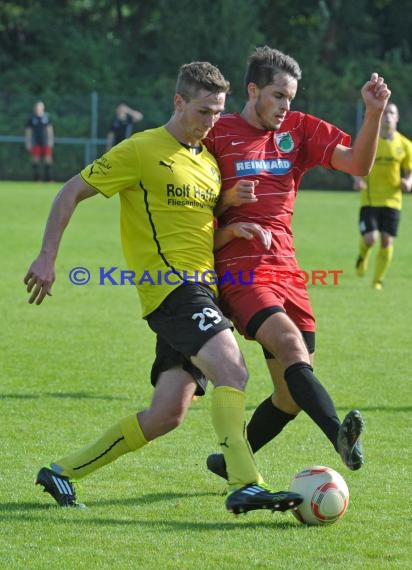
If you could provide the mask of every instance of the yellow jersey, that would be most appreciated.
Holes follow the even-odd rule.
[[[379,140],[375,162],[369,175],[365,177],[367,188],[361,191],[361,205],[364,206],[388,207],[401,210],[402,206],[401,175],[402,171],[408,172],[412,170],[412,142],[400,133],[396,131],[392,140],[386,139],[380,137]]]
[[[176,140],[163,126],[138,133],[119,144],[84,168],[80,174],[85,182],[107,197],[119,194],[121,205],[121,232],[122,246],[128,267],[134,274],[133,281],[136,285],[142,307],[143,317],[154,311],[173,290],[187,280],[211,285],[215,292],[213,244],[214,224],[213,210],[218,198],[221,182],[219,169],[213,156],[203,147],[200,153],[195,154]]]

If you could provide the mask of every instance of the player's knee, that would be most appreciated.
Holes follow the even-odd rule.
[[[240,353],[239,352],[239,357],[229,358],[219,364],[216,368],[214,377],[212,380],[215,387],[222,386],[228,386],[244,391],[249,377],[248,371]]]
[[[249,378],[249,374],[245,365],[226,362],[226,366],[223,366],[221,370],[217,373],[215,378],[213,379],[213,383],[215,387],[220,386],[229,386],[238,390],[244,391],[246,387],[247,382]]]
[[[381,247],[385,249],[391,247],[393,244],[393,239],[391,236],[385,235],[383,235],[381,241]]]
[[[238,365],[232,369],[230,374],[232,381],[234,387],[244,392],[249,376],[248,371],[244,365]]]
[[[244,391],[246,387],[249,377],[249,376],[246,370],[245,369],[245,373],[239,380],[239,390],[240,390]]]
[[[364,235],[364,241],[366,246],[371,247],[374,245],[377,239],[377,238],[374,234]]]
[[[310,358],[307,348],[300,334],[290,331],[282,335],[281,344],[281,348],[282,358],[280,357],[284,362],[286,367],[292,362],[300,361],[304,361],[309,362]]]

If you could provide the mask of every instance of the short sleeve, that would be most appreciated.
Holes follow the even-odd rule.
[[[323,120],[317,118],[307,114],[305,117],[306,142],[305,163],[305,168],[309,169],[317,166],[321,166],[325,168],[332,168],[331,161],[334,150],[338,144],[348,147],[351,145],[351,137],[346,133],[337,127]]]
[[[140,159],[136,143],[132,139],[128,139],[114,147],[97,159],[83,169],[80,173],[85,182],[106,196],[110,197],[121,191],[137,186],[140,179]]]

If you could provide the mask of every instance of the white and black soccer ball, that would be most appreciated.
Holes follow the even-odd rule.
[[[330,524],[339,520],[344,514],[347,508],[349,500],[349,491],[346,482],[340,474],[331,468],[323,466],[312,466],[304,469],[296,474],[291,482],[289,490],[302,495],[304,500],[297,509],[292,511],[295,517],[303,524],[315,525]]]

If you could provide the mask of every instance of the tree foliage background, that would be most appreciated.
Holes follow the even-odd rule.
[[[303,75],[294,107],[322,117],[355,135],[361,86],[375,69],[386,78],[401,112],[401,131],[412,137],[412,14],[408,0],[279,0],[133,0],[8,0],[0,2],[0,134],[21,135],[34,101],[41,97],[52,116],[58,136],[88,137],[90,133],[90,92],[99,93],[99,137],[105,136],[115,106],[121,99],[142,111],[145,118],[138,128],[146,128],[165,122],[172,109],[172,97],[177,70],[182,63],[195,60],[208,60],[217,65],[231,82],[232,92],[227,105],[229,111],[243,106],[243,76],[246,58],[256,45],[268,44],[292,55],[301,64]],[[15,172],[24,173],[25,154],[0,144],[0,177],[12,177],[16,161],[22,162]],[[82,156],[73,156],[67,147],[55,153],[60,177],[66,177],[82,167]],[[306,186],[343,186],[348,183],[346,179],[319,169],[304,179]]]

